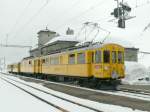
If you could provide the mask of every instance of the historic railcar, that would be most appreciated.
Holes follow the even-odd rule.
[[[20,73],[20,63],[13,63],[15,64],[8,65],[7,68],[8,72],[11,73],[16,73],[14,74]]]
[[[8,66],[7,64],[7,71],[10,73],[14,72],[13,71],[13,64],[9,64]]]
[[[46,55],[48,56],[43,56],[34,58],[30,58],[24,59],[21,61],[20,68],[19,72],[25,74],[33,75],[37,77],[37,76],[41,78],[50,78],[61,81],[74,80],[74,81],[89,80],[93,79],[97,81],[101,81],[105,80],[109,81],[116,80],[123,78],[124,78],[125,74],[124,73],[124,47],[121,46],[117,44],[97,44],[99,45],[94,45],[92,46],[75,49],[71,50],[67,50],[63,52],[52,54]]]

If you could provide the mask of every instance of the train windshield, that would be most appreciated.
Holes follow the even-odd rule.
[[[118,52],[118,63],[123,63],[123,52],[119,51]]]
[[[106,51],[108,50],[104,51],[103,56],[104,60],[103,58],[104,62],[105,63],[110,63],[110,51]]]
[[[102,62],[101,57],[101,50],[100,52],[99,50],[95,52],[95,63],[101,63]]]
[[[116,51],[112,51],[112,63],[116,63],[117,61],[117,52]]]

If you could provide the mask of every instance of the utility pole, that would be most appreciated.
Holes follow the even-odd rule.
[[[6,61],[5,57],[1,57],[3,58],[0,58],[0,71],[3,72],[1,71],[6,69]]]
[[[6,34],[6,46],[8,43],[8,34]]]
[[[137,7],[137,0],[136,1],[136,9]]]

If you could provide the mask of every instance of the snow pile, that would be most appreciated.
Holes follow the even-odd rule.
[[[143,65],[136,62],[125,62],[125,72],[126,76],[125,79],[122,80],[122,83],[126,84],[130,84],[132,85],[136,84],[145,85],[150,85],[150,70],[148,73],[148,71],[145,67],[144,65],[143,67]]]

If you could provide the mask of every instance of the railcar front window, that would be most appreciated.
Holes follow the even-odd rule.
[[[110,51],[104,51],[103,60],[104,58],[104,63],[110,63]]]
[[[116,63],[117,61],[117,56],[116,53],[117,55],[116,51],[112,51],[112,63]]]
[[[123,63],[123,54],[120,50],[118,53],[118,63]]]
[[[101,51],[96,51],[95,54],[95,63],[101,63],[102,62],[101,55]]]

